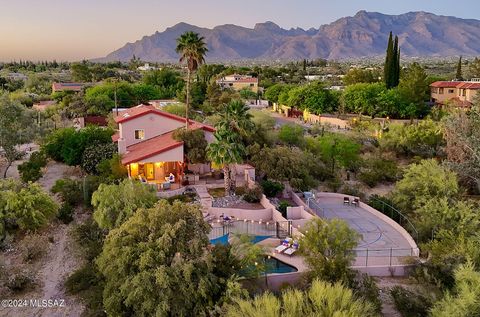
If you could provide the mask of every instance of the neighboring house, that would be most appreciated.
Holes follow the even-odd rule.
[[[25,74],[12,72],[13,73],[9,73],[6,77],[7,79],[12,80],[18,81],[23,80],[21,81],[26,81],[28,78]]]
[[[173,132],[179,128],[185,127],[186,119],[157,109],[151,105],[141,105],[121,112],[115,118],[120,130],[112,138],[114,142],[118,142],[118,151],[122,158],[122,163],[127,167],[129,176],[133,178],[143,178],[152,183],[162,184],[166,182],[166,178],[172,173],[176,183],[181,182],[184,174],[184,149],[183,142],[173,139]],[[215,128],[189,119],[189,129],[202,129],[208,143],[213,142]],[[209,172],[211,167],[206,168],[203,163],[199,166],[189,166],[190,170],[196,169],[198,171]]]
[[[151,66],[147,63],[146,62],[143,66],[139,66],[137,69],[141,71],[145,71],[156,70],[157,68],[158,67]]]
[[[227,88],[233,89],[237,91],[244,89],[249,89],[256,93],[257,93],[259,88],[258,85],[258,78],[243,75],[233,74],[234,75],[229,75],[217,80],[216,83],[221,86],[222,89]]]
[[[470,81],[439,81],[435,82],[430,85],[431,89],[431,101],[438,105],[451,105],[455,107],[462,108],[470,108],[475,98],[477,93],[480,89],[480,79],[473,79]]]
[[[153,105],[155,108],[160,109],[168,105],[175,104],[179,104],[181,103],[177,101],[172,99],[166,99],[164,100],[152,100],[148,101],[148,104]]]
[[[80,129],[91,125],[102,127],[104,127],[108,126],[108,121],[107,117],[101,116],[96,116],[90,115],[88,116],[82,117],[78,117],[73,119],[73,124],[76,129]]]
[[[45,101],[41,101],[33,104],[32,108],[39,111],[44,111],[48,108],[52,107],[56,105],[56,101],[52,100],[47,100]]]
[[[53,83],[52,86],[52,93],[59,92],[67,91],[78,92],[82,90],[85,84],[81,83]]]

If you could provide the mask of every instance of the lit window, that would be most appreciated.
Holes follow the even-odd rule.
[[[135,139],[138,140],[143,140],[145,137],[145,133],[143,129],[141,130],[135,130]]]

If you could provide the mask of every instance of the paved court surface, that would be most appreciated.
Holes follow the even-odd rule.
[[[343,203],[343,198],[327,198],[323,197],[315,201],[310,203],[310,207],[322,218],[326,219],[339,218],[344,220],[355,230],[360,233],[362,237],[356,249],[357,261],[357,265],[365,264],[372,265],[376,262],[387,262],[393,264],[400,264],[401,259],[415,254],[408,242],[395,228],[366,210],[360,207],[356,207],[352,205],[347,205]]]

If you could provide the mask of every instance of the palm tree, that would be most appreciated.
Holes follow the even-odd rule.
[[[218,166],[222,166],[224,174],[224,182],[225,194],[229,196],[235,192],[235,182],[234,184],[235,175],[232,175],[232,171],[231,164],[241,163],[245,154],[245,148],[241,141],[240,143],[235,132],[226,130],[218,130],[215,134],[215,141],[208,145],[207,156],[211,162]]]
[[[228,103],[220,114],[221,117],[216,126],[215,141],[208,146],[208,158],[217,165],[222,166],[224,171],[225,193],[231,196],[235,191],[236,184],[235,175],[232,175],[232,171],[231,164],[239,163],[243,162],[243,158],[246,154],[245,147],[243,143],[242,136],[246,135],[253,129],[254,125],[251,119],[252,115],[248,111],[248,107],[241,101],[235,100]]]
[[[228,104],[226,105],[220,114],[220,119],[216,126],[217,130],[231,130],[237,133],[242,136],[246,135],[254,128],[254,124],[251,119],[252,119],[252,115],[248,112],[249,110],[248,106],[244,102],[240,100],[233,100]]]
[[[200,35],[191,31],[188,31],[181,35],[177,40],[176,52],[180,54],[179,62],[182,63],[185,61],[187,65],[187,75],[186,98],[186,127],[188,130],[188,116],[190,97],[190,88],[191,76],[193,72],[197,70],[200,65],[204,63],[206,54],[208,50],[204,41],[204,37],[198,36]]]

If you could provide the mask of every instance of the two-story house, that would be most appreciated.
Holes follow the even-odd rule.
[[[229,88],[238,91],[244,89],[248,89],[256,93],[258,92],[258,78],[243,75],[233,74],[234,75],[229,75],[221,78],[216,81],[217,84],[221,86],[221,88]]]
[[[130,109],[119,112],[115,119],[119,127],[119,131],[112,137],[113,141],[118,143],[118,151],[122,158],[122,163],[127,167],[128,171],[129,177],[146,179],[148,182],[160,184],[164,183],[170,174],[173,174],[176,183],[181,182],[184,172],[184,147],[183,142],[174,139],[173,134],[176,129],[185,127],[186,123],[186,119],[157,109],[151,105],[141,105]],[[201,129],[204,133],[206,139],[208,143],[212,142],[214,138],[213,134],[216,130],[212,127],[189,119],[189,129]]]
[[[435,82],[430,85],[431,89],[431,101],[438,105],[446,105],[448,104],[460,108],[470,108],[477,94],[480,89],[480,80],[474,79],[470,81],[439,81]]]

